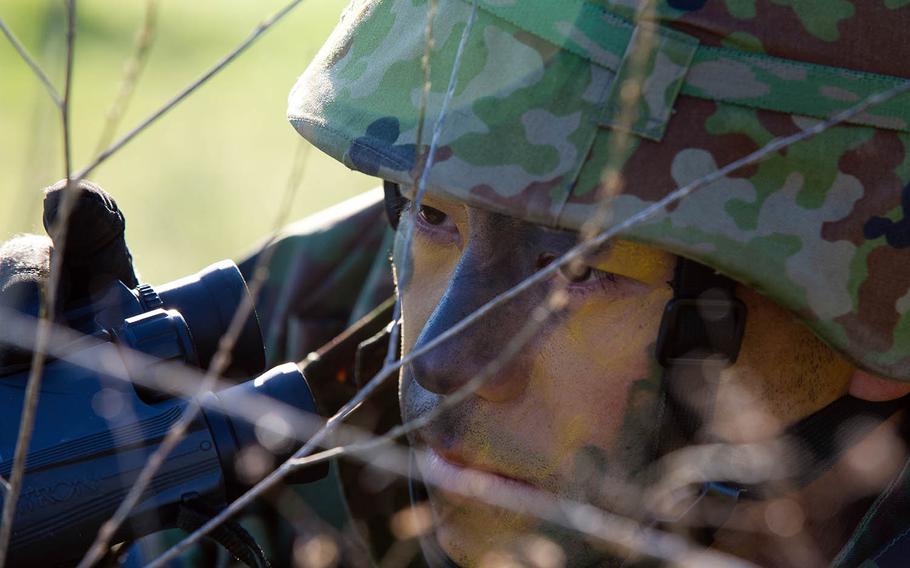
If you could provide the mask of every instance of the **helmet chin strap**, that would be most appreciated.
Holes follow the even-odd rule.
[[[665,308],[655,351],[656,358],[664,368],[662,415],[654,457],[660,458],[686,446],[713,443],[704,435],[704,428],[711,420],[721,373],[736,361],[742,344],[747,314],[746,306],[735,295],[736,282],[694,261],[679,257],[672,282],[674,295]],[[696,496],[695,502],[676,518],[655,522],[670,530],[684,530],[705,545],[710,544],[716,531],[727,519],[738,501],[767,499],[803,487],[819,477],[837,463],[845,452],[883,422],[908,405],[910,395],[887,402],[870,402],[847,395],[792,425],[779,437],[764,448],[783,470],[781,475],[753,483],[746,482],[734,475],[699,481],[700,487],[688,487],[688,494]],[[721,445],[717,447],[718,459],[738,448],[734,445]]]
[[[747,313],[745,304],[735,296],[736,282],[694,261],[679,256],[672,283],[674,295],[665,307],[655,348],[655,356],[664,369],[664,404],[658,454],[662,455],[694,442],[712,416],[716,391],[722,371],[734,363],[738,357],[744,333]]]
[[[736,361],[742,344],[747,313],[745,304],[735,296],[736,283],[706,266],[679,256],[672,281],[673,297],[666,305],[660,326],[655,349],[656,360],[664,367],[660,420],[654,452],[655,460],[694,443],[704,442],[702,432],[711,419],[721,373]],[[705,518],[704,506],[708,505],[713,513],[709,517],[712,526],[719,526],[728,518],[739,498],[740,488],[706,480],[693,492],[696,496],[693,504],[677,517],[653,522],[670,531],[684,529],[692,537],[706,545],[712,541],[714,531],[700,526],[692,526],[693,520]]]

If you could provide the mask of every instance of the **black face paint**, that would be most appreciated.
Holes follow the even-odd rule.
[[[499,294],[508,290],[535,272],[540,254],[545,251],[562,251],[572,246],[578,237],[573,233],[557,233],[501,215],[484,212],[471,218],[469,229],[473,235],[466,235],[465,243],[443,296],[425,324],[412,349],[418,349],[442,334]],[[438,394],[449,394],[477,375],[500,356],[507,342],[520,333],[528,323],[528,316],[546,302],[549,286],[542,284],[533,287],[490,311],[467,331],[459,334],[432,349],[411,365],[415,378],[426,389]],[[529,378],[536,352],[529,346],[523,349],[498,373],[487,384],[488,388],[514,391],[524,388],[515,377]]]
[[[648,375],[633,382],[629,388],[627,403],[622,425],[619,430],[618,443],[615,451],[616,461],[620,461],[628,479],[638,477],[651,463],[655,458],[659,441],[659,426],[662,404],[662,395],[663,369],[652,356],[648,358],[653,362]],[[655,346],[652,342],[647,349],[649,353],[653,354]]]
[[[586,502],[597,503],[601,501],[604,481],[608,476],[610,462],[607,450],[598,446],[588,444],[579,449],[575,456],[575,465],[574,470],[576,478],[572,481],[579,487],[581,499]]]

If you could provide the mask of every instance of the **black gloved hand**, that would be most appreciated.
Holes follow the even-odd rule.
[[[83,181],[79,183],[80,190],[72,209],[66,234],[57,305],[58,312],[64,311],[68,305],[91,299],[103,291],[115,280],[120,280],[132,288],[138,284],[132,263],[132,258],[124,239],[125,220],[112,197],[92,182]],[[0,245],[0,308],[14,310],[38,318],[49,273],[51,257],[60,246],[61,231],[56,222],[62,203],[65,179],[45,189],[43,222],[50,237],[35,235],[18,235]],[[29,364],[31,353],[0,344],[0,367]]]
[[[132,257],[124,239],[125,219],[114,199],[96,184],[86,181],[79,182],[80,190],[70,213],[68,226],[65,236],[61,232],[58,221],[63,204],[65,179],[45,189],[43,224],[57,251],[63,249],[63,260],[58,304],[62,309],[74,302],[91,299],[106,289],[111,282],[119,280],[131,288],[138,285],[132,262]],[[61,247],[60,237],[65,237],[65,246]]]
[[[43,288],[48,276],[50,252],[52,247],[51,240],[45,236],[24,234],[15,236],[0,246],[0,308],[13,309],[32,316],[38,316]]]

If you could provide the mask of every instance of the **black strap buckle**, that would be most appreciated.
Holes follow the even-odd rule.
[[[664,368],[672,363],[687,362],[696,362],[716,359],[729,365],[736,361],[741,347],[746,321],[746,305],[736,297],[712,297],[710,293],[697,298],[678,298],[668,302],[663,315],[656,344],[656,358]]]

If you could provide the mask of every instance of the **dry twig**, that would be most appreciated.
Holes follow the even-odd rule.
[[[66,7],[67,22],[66,43],[66,62],[64,92],[60,107],[63,133],[63,146],[66,180],[65,193],[58,222],[60,228],[58,233],[60,242],[52,255],[50,270],[43,298],[35,348],[33,352],[29,376],[26,388],[13,463],[0,521],[0,566],[4,565],[23,481],[28,450],[31,440],[40,392],[51,324],[55,316],[57,295],[61,272],[69,214],[75,201],[76,190],[72,187],[71,170],[71,149],[69,113],[74,55],[76,8],[75,0],[67,0]]]
[[[43,85],[54,103],[58,108],[62,106],[63,102],[59,94],[44,71],[7,26],[4,20],[0,17],[0,30],[7,38],[20,57],[31,69],[34,74]]]
[[[154,123],[227,66],[246,50],[267,31],[280,21],[305,0],[292,0],[277,12],[257,25],[247,38],[189,85],[164,104],[157,110],[98,155],[75,175],[76,179],[83,179],[143,131]]]
[[[100,154],[103,150],[111,144],[117,128],[135,92],[135,88],[148,60],[149,53],[154,41],[157,26],[158,0],[146,0],[146,8],[142,25],[136,36],[132,53],[125,66],[118,93],[107,113],[104,125],[95,150],[96,155]]]
[[[230,355],[248,319],[255,309],[253,303],[268,278],[270,262],[276,248],[269,246],[285,223],[305,170],[299,165],[305,162],[307,147],[301,144],[298,148],[283,199],[274,223],[273,236],[265,245],[263,253],[258,257],[254,267],[253,277],[249,283],[249,294],[245,295],[235,311],[228,328],[219,341],[218,349],[195,395],[200,395],[214,389],[218,379],[230,363]],[[100,529],[94,542],[79,564],[79,568],[88,568],[102,559],[107,552],[110,540],[138,503],[147,487],[170,453],[184,438],[189,427],[197,417],[200,410],[199,396],[194,396],[184,410],[180,418],[169,430],[159,446],[149,458],[136,480],[114,514]]]
[[[498,306],[503,304],[553,275],[562,267],[585,256],[611,239],[639,223],[662,212],[667,206],[680,200],[700,188],[711,184],[743,167],[762,161],[777,151],[819,134],[874,106],[910,90],[910,80],[883,92],[871,96],[852,107],[793,135],[775,139],[760,149],[728,164],[674,191],[632,216],[574,247],[552,262],[514,287],[498,295],[429,342],[400,359],[395,365],[385,368],[366,384],[362,390],[334,416],[327,421],[326,426],[298,451],[292,459],[299,459],[319,444],[341,419],[375,391],[387,377],[403,366],[474,324]],[[162,561],[173,557],[206,534],[248,504],[264,491],[282,479],[291,470],[282,466],[212,519],[161,556],[151,565],[160,566]]]

